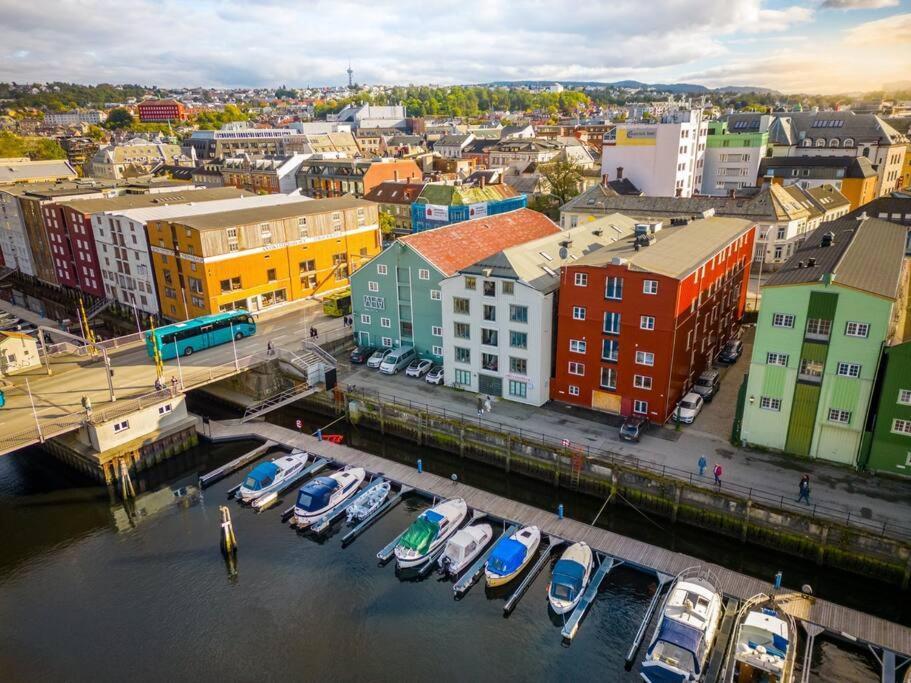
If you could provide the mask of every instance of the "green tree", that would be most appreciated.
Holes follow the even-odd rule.
[[[89,125],[86,135],[93,140],[97,141],[101,141],[105,139],[105,134],[104,130],[100,127],[96,125]]]
[[[561,160],[548,163],[541,167],[541,173],[550,186],[550,193],[558,200],[561,205],[566,203],[570,199],[579,194],[582,181],[582,171],[578,164],[570,160]]]
[[[51,138],[31,137],[22,137],[8,131],[0,131],[0,157],[27,157],[33,160],[66,159],[66,154],[57,141]]]
[[[380,210],[378,214],[379,218],[379,224],[381,231],[384,236],[392,234],[396,226],[395,218],[390,212]]]
[[[114,129],[125,128],[132,126],[134,122],[134,117],[129,111],[123,108],[115,108],[109,112],[107,119],[105,123],[106,127],[113,130]]]

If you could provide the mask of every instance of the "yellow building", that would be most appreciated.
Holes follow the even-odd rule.
[[[902,168],[901,181],[901,189],[911,189],[911,143],[905,149],[905,151]]]
[[[169,319],[179,320],[240,307],[255,311],[316,294],[323,294],[347,287],[349,274],[381,251],[381,241],[376,204],[346,195],[342,197],[179,217],[149,222],[148,231],[161,313]]]

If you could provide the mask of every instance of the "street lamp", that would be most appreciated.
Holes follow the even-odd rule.
[[[235,370],[239,373],[239,364],[236,346],[236,339],[233,328],[233,321],[229,321],[229,324],[231,332],[232,349],[233,351],[235,366]]]

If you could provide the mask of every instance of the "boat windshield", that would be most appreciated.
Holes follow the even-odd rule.
[[[254,490],[258,490],[261,485],[257,479],[252,476],[248,476],[244,483],[244,487],[248,489]]]
[[[252,469],[244,482],[244,487],[255,491],[270,485],[274,480],[280,469],[272,462],[266,462],[258,465]]]
[[[576,594],[575,590],[572,586],[561,583],[553,583],[551,589],[551,596],[559,600],[571,601],[574,600]]]

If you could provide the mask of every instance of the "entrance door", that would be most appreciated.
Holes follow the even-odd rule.
[[[502,378],[482,374],[478,374],[478,379],[479,393],[500,397],[502,396]]]
[[[360,331],[358,337],[359,335],[359,345],[364,346],[369,346],[370,342],[370,336],[369,332],[364,331]]]

